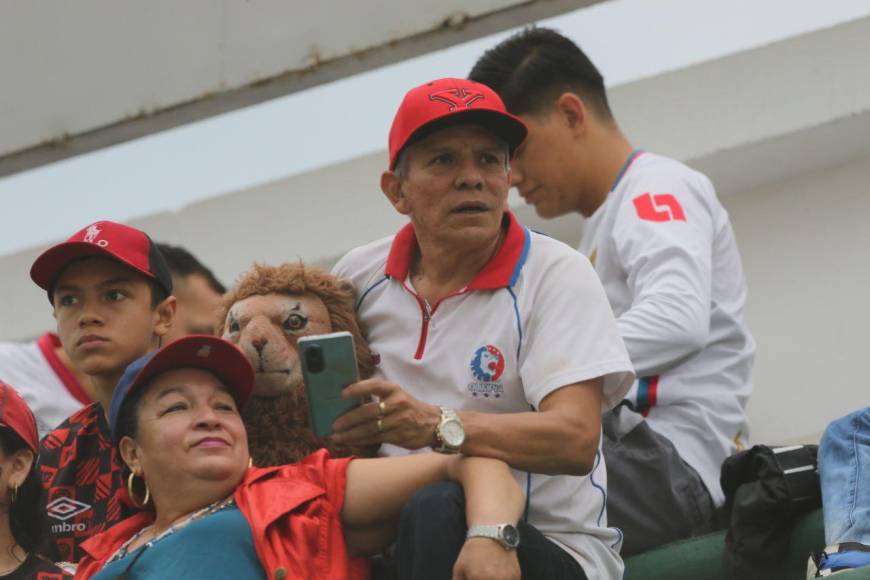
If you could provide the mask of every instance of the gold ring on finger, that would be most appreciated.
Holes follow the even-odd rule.
[[[382,417],[386,415],[387,409],[386,403],[384,401],[380,401],[378,404],[379,416]]]
[[[377,423],[377,429],[379,433],[383,431],[383,421],[382,419],[378,419],[376,425]]]

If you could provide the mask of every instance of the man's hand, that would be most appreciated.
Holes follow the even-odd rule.
[[[458,557],[453,569],[453,580],[481,580],[485,579],[518,580],[522,577],[516,550],[507,550],[494,540],[487,538],[469,538],[465,543]]]
[[[368,379],[348,386],[342,392],[343,398],[358,398],[371,401],[372,397],[377,397],[378,402],[367,402],[339,417],[333,424],[333,433],[332,438],[335,442],[351,446],[365,446],[383,443],[391,443],[407,449],[418,449],[432,444],[434,432],[440,421],[440,407],[420,402],[405,391],[398,385],[378,379]]]

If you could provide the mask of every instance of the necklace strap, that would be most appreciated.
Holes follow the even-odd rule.
[[[171,535],[188,524],[196,520],[234,505],[234,496],[231,495],[223,499],[212,503],[196,511],[189,515],[184,519],[172,525],[161,533],[152,538],[146,542],[140,547],[144,550],[149,548],[161,540]],[[128,555],[130,546],[147,531],[154,528],[153,523],[142,528],[122,544],[112,557],[107,562],[111,562],[122,559]]]

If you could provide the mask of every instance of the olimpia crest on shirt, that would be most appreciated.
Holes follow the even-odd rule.
[[[499,380],[505,368],[505,358],[499,349],[492,345],[485,345],[476,349],[470,363],[470,370],[475,380],[468,384],[468,391],[475,397],[481,396],[487,398],[491,397],[500,398],[504,393],[504,389]]]

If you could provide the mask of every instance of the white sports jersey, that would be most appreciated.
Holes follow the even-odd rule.
[[[745,407],[752,390],[750,375],[756,346],[745,326],[743,316],[746,288],[739,254],[727,213],[718,200],[711,182],[705,176],[676,161],[644,152],[635,152],[603,205],[587,220],[579,249],[594,263],[615,314],[638,378],[628,397],[645,416],[651,427],[672,441],[683,459],[698,472],[718,507],[725,501],[719,481],[721,462],[747,441],[748,429]]]
[[[37,340],[29,343],[0,343],[0,378],[15,388],[21,394],[35,416],[40,438],[85,405],[91,402],[74,376],[56,356],[54,349],[61,345],[58,337],[51,333],[46,333]]]
[[[420,400],[454,409],[501,413],[534,411],[548,394],[563,386],[604,376],[604,402],[608,408],[621,400],[633,381],[630,362],[602,288],[587,259],[559,241],[526,230],[508,213],[508,232],[498,253],[465,289],[438,302],[429,312],[411,285],[409,272],[417,241],[410,223],[396,235],[353,250],[336,265],[334,273],[353,282],[359,294],[357,310],[371,347],[381,358],[375,375],[399,384]],[[621,578],[622,564],[617,551],[622,536],[605,522],[606,474],[600,446],[593,471],[587,476],[551,476],[513,471],[528,497],[527,521],[573,555],[591,578]],[[400,454],[408,451],[385,444],[385,454]]]

